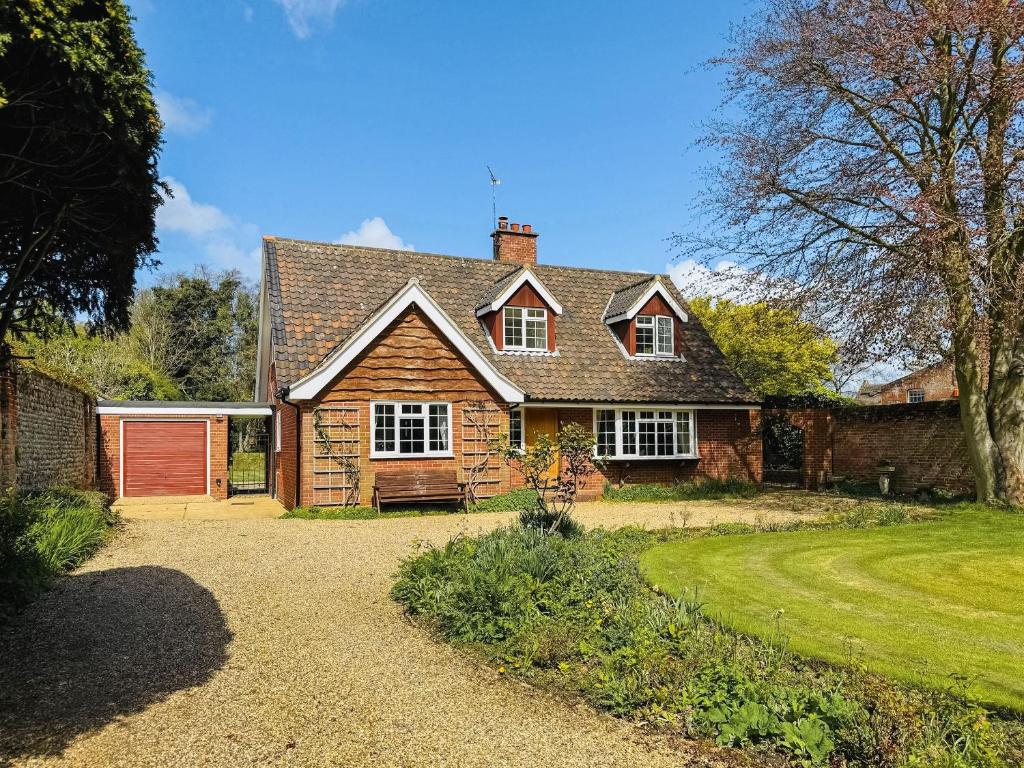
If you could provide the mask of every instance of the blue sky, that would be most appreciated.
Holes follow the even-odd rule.
[[[723,48],[729,25],[754,9],[748,1],[613,3],[609,2],[417,3],[394,0],[134,0],[137,38],[146,52],[166,130],[160,169],[177,194],[158,214],[162,271],[190,270],[194,264],[237,268],[257,278],[259,238],[263,234],[391,246],[477,257],[489,257],[492,216],[487,164],[499,176],[498,213],[537,228],[541,262],[662,272],[673,257],[667,237],[692,223],[691,206],[708,159],[692,143],[720,100],[719,73],[704,70],[700,63]]]

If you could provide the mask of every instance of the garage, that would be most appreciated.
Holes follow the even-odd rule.
[[[273,495],[269,480],[273,475],[273,454],[270,447],[273,408],[269,404],[248,402],[152,401],[123,401],[101,400],[97,403],[98,432],[97,485],[115,498],[180,497],[211,497],[217,501],[240,494]]]
[[[123,470],[122,488],[124,496],[205,495],[209,493],[209,424],[208,420],[194,421],[162,420],[146,421],[122,420]]]

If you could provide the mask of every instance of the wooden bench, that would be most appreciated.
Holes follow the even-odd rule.
[[[374,479],[373,494],[373,503],[376,510],[380,513],[382,504],[420,502],[432,502],[455,501],[466,505],[465,483],[459,482],[455,470],[408,469],[410,470],[377,472]]]

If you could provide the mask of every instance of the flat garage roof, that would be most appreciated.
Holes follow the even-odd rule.
[[[224,414],[238,416],[271,416],[274,409],[270,403],[247,402],[176,401],[140,401],[98,400],[97,407],[97,414],[146,415],[175,414],[200,415],[211,415]]]

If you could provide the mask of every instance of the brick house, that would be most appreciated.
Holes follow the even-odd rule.
[[[416,467],[453,469],[483,497],[503,492],[517,484],[515,475],[486,450],[488,440],[502,433],[523,446],[571,421],[595,431],[600,454],[610,457],[604,472],[586,490],[598,494],[604,482],[669,482],[686,478],[735,476],[761,481],[761,448],[758,401],[733,372],[666,276],[537,264],[537,231],[501,219],[493,234],[493,259],[478,259],[265,237],[263,248],[256,400],[274,405],[273,492],[286,506],[369,503],[376,471]]]
[[[887,405],[901,403],[915,403],[945,400],[954,400],[958,398],[958,390],[953,363],[944,361],[924,367],[892,381],[884,383],[875,383],[863,382],[855,397],[858,402],[867,405]]]

